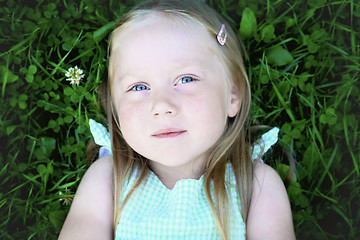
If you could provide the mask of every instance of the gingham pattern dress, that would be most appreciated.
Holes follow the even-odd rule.
[[[184,239],[191,240],[214,239],[220,239],[219,233],[217,232],[214,218],[205,194],[205,178],[204,174],[200,179],[184,179],[177,182],[172,190],[167,189],[152,171],[148,171],[149,173],[146,178],[130,197],[123,209],[119,223],[116,229],[115,240],[145,239],[154,239],[158,240],[167,239]],[[235,177],[230,162],[226,167],[225,181],[230,205],[230,239],[245,239],[245,233],[246,229],[241,214],[241,206],[239,197],[237,193]],[[277,135],[279,130],[274,128],[260,138],[253,147],[253,153],[252,158],[256,159],[277,141]],[[111,151],[111,146],[106,128],[92,120],[90,122],[90,129],[94,137],[96,143],[101,145],[106,149]],[[132,172],[126,181],[120,201],[120,205],[138,178],[140,173],[136,167]],[[211,185],[211,193],[213,196],[213,182]]]
[[[153,172],[149,171],[148,177],[133,194],[127,202],[121,215],[120,221],[117,227],[115,239],[155,239],[159,240],[166,239],[185,239],[189,240],[210,239],[220,239],[216,229],[215,222],[210,207],[206,198],[204,185],[205,179],[203,175],[199,180],[191,179],[185,179],[178,181],[172,190],[167,189]],[[231,239],[245,239],[245,225],[242,219],[240,201],[235,188],[235,178],[229,163],[226,170],[227,189],[231,203]],[[138,172],[136,169],[129,179],[128,183],[125,187],[123,197],[128,193],[138,177]]]

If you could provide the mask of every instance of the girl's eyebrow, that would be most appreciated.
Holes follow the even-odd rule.
[[[118,76],[115,75],[113,79],[113,83],[115,84],[118,83],[116,84],[121,84],[121,85],[127,82],[126,81],[128,81],[128,82],[133,81],[130,79],[135,79],[132,75],[126,74],[122,74],[124,75]]]
[[[191,62],[186,59],[176,59],[173,61],[177,64],[173,64],[173,66],[170,66],[172,72],[176,75],[186,74],[193,74],[199,77],[206,75],[206,70],[203,69],[207,67],[201,59],[197,57],[191,59]],[[143,79],[143,77],[138,73],[140,72],[125,72],[119,76],[115,76],[114,80],[118,82],[122,82],[125,80],[131,81],[134,80]]]
[[[132,75],[126,74],[128,75],[123,75],[115,80],[119,85],[123,85],[123,86],[127,85],[126,86],[135,83],[133,82],[138,82],[140,78],[136,77]]]
[[[134,79],[140,78],[139,77],[132,73],[126,73],[121,75],[117,77],[114,78],[118,81],[124,81],[122,80],[126,79],[124,80],[131,79],[129,80]]]

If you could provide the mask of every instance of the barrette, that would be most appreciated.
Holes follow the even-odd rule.
[[[221,46],[222,44],[222,47],[225,43],[227,38],[227,32],[225,26],[225,24],[222,24],[221,28],[217,36],[217,39]]]

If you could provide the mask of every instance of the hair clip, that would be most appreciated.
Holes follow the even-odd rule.
[[[221,46],[222,44],[222,47],[225,43],[227,38],[227,32],[225,26],[225,24],[222,24],[221,28],[217,36],[217,39]]]

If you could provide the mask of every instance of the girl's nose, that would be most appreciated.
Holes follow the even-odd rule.
[[[175,98],[170,93],[162,92],[160,93],[155,94],[157,95],[153,95],[153,99],[152,112],[153,116],[162,116],[160,115],[172,116],[176,115],[178,111],[178,107],[175,103]]]

